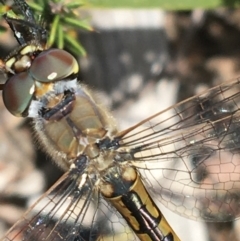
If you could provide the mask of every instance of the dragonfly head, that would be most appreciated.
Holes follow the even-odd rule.
[[[0,67],[7,76],[7,80],[6,83],[0,84],[0,87],[3,91],[3,100],[6,107],[13,115],[25,117],[28,116],[29,108],[32,100],[40,100],[47,92],[51,91],[55,83],[61,80],[73,80],[77,75],[79,71],[79,67],[75,58],[69,53],[63,50],[51,48],[50,50],[47,46],[48,31],[44,27],[44,22],[38,22],[35,17],[31,9],[26,2],[16,0],[8,7],[8,11],[3,17],[13,33],[20,47],[15,51],[4,61],[0,62]]]
[[[9,57],[5,62],[5,71],[8,77],[8,79],[4,85],[3,90],[3,100],[6,107],[14,116],[27,116],[30,104],[33,99],[39,99],[49,91],[51,91],[54,82],[66,79],[71,80],[76,77],[79,71],[79,67],[76,59],[69,53],[60,49],[53,49],[43,50],[35,45],[33,46],[28,45],[23,47],[16,53]]]

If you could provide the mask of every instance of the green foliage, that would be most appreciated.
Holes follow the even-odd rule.
[[[35,0],[33,1],[27,1],[28,5],[32,8],[36,17],[36,20],[43,23],[49,31],[48,45],[49,47],[54,46],[71,50],[75,55],[86,55],[86,52],[81,44],[77,39],[77,32],[80,28],[85,31],[93,31],[92,27],[89,24],[87,19],[82,19],[79,15],[80,11],[78,9],[85,5],[85,2],[81,0],[67,1],[69,0]],[[0,7],[0,14],[8,13],[8,16],[15,18],[20,16],[16,16],[12,10],[11,12],[11,6],[4,5]]]
[[[89,24],[88,19],[81,18],[79,9],[84,6],[92,8],[159,8],[169,10],[188,10],[196,8],[206,8],[204,9],[214,8],[220,6],[229,6],[233,7],[240,6],[240,0],[194,0],[196,1],[188,0],[116,0],[72,0],[30,0],[26,2],[34,11],[37,20],[46,24],[47,29],[49,29],[48,47],[55,46],[59,48],[65,48],[70,50],[77,55],[86,55],[86,52],[77,37],[77,30],[92,31],[94,30]],[[3,14],[7,12],[10,17],[17,17],[11,9],[11,7],[6,4],[10,1],[4,0],[0,0],[2,2],[7,3],[0,6],[0,14]],[[5,31],[6,27],[0,26],[0,33]]]
[[[82,29],[82,30],[93,31],[92,27],[89,24],[86,19],[81,19],[81,16],[79,16],[79,9],[87,3],[81,0],[70,1],[64,0],[50,0],[52,1],[44,0],[36,0],[34,1],[29,1],[28,3],[31,8],[36,11],[37,14],[41,14],[44,21],[46,21],[49,26],[50,32],[48,42],[49,46],[55,45],[59,48],[66,48],[70,50],[77,55],[86,55],[86,52],[79,41],[77,39],[77,30]]]
[[[136,0],[120,0],[116,1],[112,0],[89,0],[89,4],[92,4],[90,5],[95,7],[112,8],[160,8],[166,10],[190,10],[198,8],[205,8],[203,9],[215,8],[221,6],[237,7],[240,6],[240,0],[194,0],[196,1],[190,0]]]

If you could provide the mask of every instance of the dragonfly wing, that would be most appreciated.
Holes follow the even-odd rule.
[[[238,79],[211,89],[201,95],[193,97],[151,117],[143,121],[131,128],[120,133],[116,139],[120,142],[119,155],[134,166],[140,169],[141,174],[149,188],[154,194],[158,193],[158,199],[166,206],[175,212],[187,217],[194,219],[203,219],[209,221],[228,221],[240,216],[240,119],[240,83]]]
[[[67,241],[71,241],[100,240],[104,241],[113,240],[136,240],[135,236],[129,228],[124,219],[103,199],[99,196],[99,192],[94,188],[95,183],[89,178],[84,178],[85,182],[80,190],[79,187],[82,177],[72,175],[72,173],[68,172],[61,177],[58,182],[35,203],[27,212],[22,219],[17,222],[2,239],[2,241],[21,241],[26,240],[43,241],[58,241],[62,240]]]

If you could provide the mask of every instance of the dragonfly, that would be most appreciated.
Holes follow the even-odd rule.
[[[190,98],[153,115],[123,131],[118,130],[116,122],[110,112],[87,86],[78,82],[79,65],[76,59],[68,52],[64,50],[47,47],[47,32],[35,19],[32,11],[24,0],[13,0],[16,7],[23,17],[17,18],[5,14],[4,18],[13,32],[20,46],[3,61],[3,69],[8,79],[1,88],[4,103],[9,112],[16,116],[31,118],[39,141],[43,148],[62,169],[66,172],[25,214],[6,234],[1,240],[6,241],[32,240],[43,241],[127,240],[158,241],[181,241],[167,221],[156,202],[160,202],[175,213],[187,218],[212,222],[226,222],[234,220],[240,216],[240,113],[240,79],[235,79],[213,88],[199,95]]]

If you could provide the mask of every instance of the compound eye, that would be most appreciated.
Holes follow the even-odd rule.
[[[33,96],[35,89],[35,87],[33,79],[26,72],[22,72],[9,78],[6,82],[4,86],[2,94],[4,103],[9,112],[16,116],[25,116],[27,115],[26,111],[29,106]]]
[[[34,78],[33,79],[43,83],[48,83],[50,82],[64,79],[73,74],[77,74],[79,70],[78,64],[75,58],[69,53],[63,50],[57,49],[51,49],[44,51],[37,56],[33,62],[29,70],[30,75]]]

